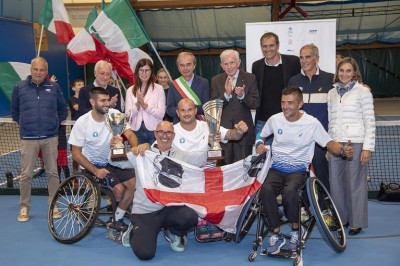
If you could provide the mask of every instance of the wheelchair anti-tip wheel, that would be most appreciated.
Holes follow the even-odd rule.
[[[48,226],[51,233],[56,240],[65,244],[71,244],[77,242],[85,237],[93,227],[99,214],[100,196],[100,191],[97,183],[93,178],[82,175],[76,175],[66,179],[61,183],[50,204],[48,212]],[[57,219],[53,218],[53,214],[56,207],[61,212],[62,216]]]
[[[259,196],[259,191],[258,191],[252,195],[243,208],[237,222],[237,227],[236,225],[237,231],[235,237],[235,241],[236,243],[240,243],[247,234],[251,228],[256,218],[257,218],[258,210],[260,206],[259,201],[260,201]]]
[[[346,244],[346,239],[345,234],[341,220],[336,208],[329,194],[326,189],[323,185],[321,181],[314,177],[309,177],[306,183],[308,197],[310,204],[310,208],[312,213],[315,218],[318,225],[318,229],[326,242],[333,250],[337,252],[341,252],[345,250]]]

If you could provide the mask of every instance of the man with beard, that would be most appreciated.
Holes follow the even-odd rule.
[[[126,231],[127,227],[123,220],[124,214],[132,202],[135,186],[134,169],[121,169],[107,164],[110,151],[110,142],[113,137],[105,122],[105,115],[112,112],[119,112],[114,109],[109,109],[110,105],[110,99],[108,91],[101,87],[95,87],[90,90],[90,103],[93,109],[79,118],[76,122],[70,134],[69,142],[72,146],[72,158],[87,171],[93,174],[100,179],[108,178],[111,188],[118,204],[118,208],[115,212],[114,222],[117,229]],[[124,134],[132,148],[136,148],[138,143],[136,135],[127,127],[122,134]]]

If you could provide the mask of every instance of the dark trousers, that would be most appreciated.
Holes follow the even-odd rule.
[[[252,154],[252,145],[238,145],[240,144],[236,142],[238,141],[229,141],[229,142],[225,144],[221,143],[221,148],[224,150],[225,154],[225,164],[231,164],[235,162],[243,159]]]
[[[326,189],[330,192],[329,170],[328,160],[327,162],[326,157],[327,150],[316,144],[315,143],[315,147],[314,156],[312,162],[312,164],[314,168],[316,177],[322,182]]]
[[[131,247],[135,255],[141,260],[149,260],[153,258],[156,252],[157,238],[159,232],[161,228],[166,228],[173,234],[180,236],[184,236],[188,230],[196,225],[198,220],[198,214],[192,209],[185,206],[170,206],[172,207],[167,207],[155,212],[144,214],[131,214],[131,221],[133,228],[130,234],[130,241]]]
[[[299,211],[299,198],[298,191],[304,183],[307,177],[307,172],[284,173],[271,168],[268,173],[267,177],[261,188],[260,195],[269,225],[273,228],[278,228],[280,225],[280,217],[278,211],[277,196],[282,194],[282,202],[284,209],[284,213],[290,223],[298,223]]]

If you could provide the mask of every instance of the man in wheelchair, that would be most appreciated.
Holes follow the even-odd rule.
[[[332,140],[319,121],[315,118],[300,110],[303,104],[303,96],[300,88],[289,86],[282,91],[281,106],[282,112],[271,117],[267,122],[260,133],[257,137],[256,146],[256,152],[259,154],[266,152],[269,146],[264,145],[265,138],[273,134],[274,137],[271,149],[272,153],[272,164],[265,181],[260,191],[260,196],[265,212],[268,223],[273,230],[273,234],[268,241],[270,245],[266,250],[267,254],[278,254],[287,241],[284,236],[280,231],[280,216],[278,211],[277,196],[281,195],[285,215],[291,224],[292,230],[290,233],[291,239],[286,249],[296,251],[299,239],[298,233],[299,229],[298,217],[299,213],[299,198],[298,191],[306,181],[307,173],[314,154],[315,143],[327,148],[329,152],[336,156],[340,156],[344,159],[353,157],[353,148],[349,145],[344,146]]]
[[[114,216],[114,224],[117,230],[125,231],[128,226],[124,223],[123,218],[129,207],[132,203],[135,187],[134,169],[121,169],[107,164],[110,151],[110,142],[113,137],[113,135],[107,127],[105,121],[105,114],[115,111],[109,108],[110,104],[110,99],[108,91],[101,87],[95,87],[90,90],[90,102],[92,106],[92,110],[79,118],[72,129],[68,143],[72,145],[72,158],[87,171],[91,173],[100,179],[105,179],[115,196],[118,206]],[[135,134],[127,127],[123,133],[126,137],[131,147],[136,147],[138,143]]]

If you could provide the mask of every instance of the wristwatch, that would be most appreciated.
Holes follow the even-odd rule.
[[[341,158],[343,159],[347,159],[347,155],[346,155],[344,150],[342,146],[340,149],[340,153],[339,153]]]

